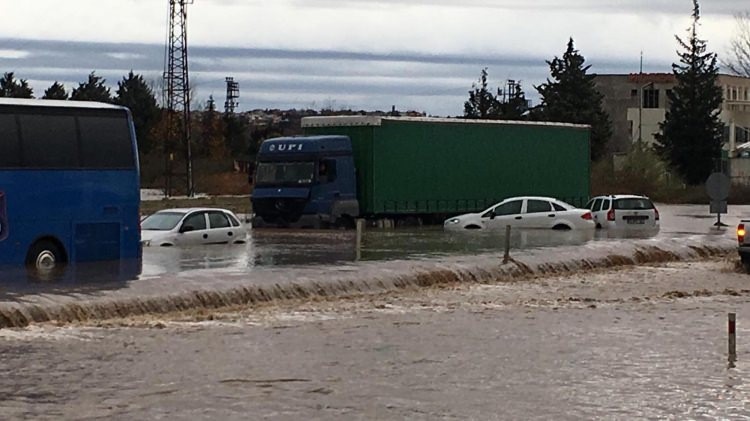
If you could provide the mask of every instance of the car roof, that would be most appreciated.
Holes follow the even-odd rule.
[[[596,196],[591,198],[592,200],[595,199],[604,198],[613,199],[634,198],[643,199],[647,199],[651,200],[646,196],[644,195],[622,194],[614,194],[612,195],[604,195]]]
[[[156,212],[157,213],[168,213],[166,212],[175,213],[182,213],[184,214],[196,211],[220,211],[229,213],[233,213],[226,209],[221,208],[199,207],[192,207],[190,208],[175,208],[163,209]]]
[[[513,197],[509,197],[503,200],[504,201],[511,200],[530,199],[545,200],[554,201],[558,201],[558,199],[552,197],[540,196],[517,196]]]

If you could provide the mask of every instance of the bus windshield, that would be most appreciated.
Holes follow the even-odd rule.
[[[272,184],[276,185],[287,184],[309,184],[313,182],[315,162],[263,162],[257,166],[256,184]]]

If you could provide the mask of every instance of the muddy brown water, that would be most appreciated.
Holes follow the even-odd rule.
[[[657,419],[750,419],[750,323],[750,281],[729,258],[697,262],[675,262],[566,275],[544,275],[518,282],[491,284],[465,284],[406,290],[399,293],[321,301],[293,300],[229,312],[186,314],[180,318],[141,317],[96,324],[43,325],[0,331],[0,413],[7,419],[191,419],[356,420]],[[729,311],[738,314],[738,361],[729,368],[726,353],[726,318]]]

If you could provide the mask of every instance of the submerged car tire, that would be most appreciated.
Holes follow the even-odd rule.
[[[551,229],[560,231],[561,230],[571,230],[571,227],[567,225],[563,224],[557,224]]]
[[[336,218],[334,225],[335,228],[347,230],[356,229],[356,224],[355,219],[347,215],[343,215]]]
[[[40,240],[33,244],[29,249],[26,259],[26,265],[27,273],[30,279],[36,281],[54,281],[64,273],[67,260],[65,255],[60,246],[53,241],[49,240]]]

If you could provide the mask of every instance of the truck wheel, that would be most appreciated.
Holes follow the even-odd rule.
[[[27,253],[26,262],[27,273],[32,280],[47,281],[54,280],[64,272],[66,261],[65,255],[62,250],[55,242],[48,240],[40,240],[33,244]]]
[[[356,227],[355,221],[352,217],[348,216],[344,215],[346,216],[341,216],[337,218],[334,224],[335,227],[341,229],[355,229]]]

